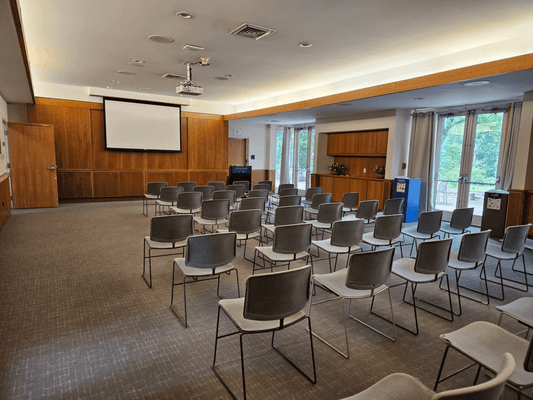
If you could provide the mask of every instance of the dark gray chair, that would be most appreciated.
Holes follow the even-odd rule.
[[[311,233],[312,225],[303,223],[299,224],[277,226],[274,230],[273,242],[273,246],[257,247],[255,248],[253,264],[253,275],[257,269],[263,269],[267,268],[265,261],[268,260],[270,264],[271,273],[274,266],[279,266],[278,263],[287,264],[289,270],[291,262],[303,259],[309,260],[309,249],[311,245]],[[263,266],[256,268],[258,255],[263,261]],[[313,264],[312,257],[311,259],[311,267]]]
[[[241,185],[245,187],[245,193],[247,193],[250,189],[250,182],[246,180],[242,180],[240,181],[235,181],[231,184],[236,185]]]
[[[226,190],[234,190],[235,192],[236,197],[236,201],[238,201],[245,196],[246,190],[245,186],[241,184],[234,183],[234,184],[226,186]]]
[[[214,190],[215,191],[224,190],[225,188],[225,182],[223,181],[211,181],[206,184],[209,186],[213,186]]]
[[[147,185],[147,190],[143,198],[143,215],[148,216],[148,205],[149,207],[148,201],[153,200],[154,202],[154,213],[155,211],[155,201],[159,198],[160,192],[160,188],[168,186],[167,182],[148,182]]]
[[[332,230],[331,237],[327,239],[312,241],[312,244],[320,250],[322,250],[328,253],[328,260],[330,273],[336,271],[338,256],[341,254],[347,254],[346,267],[348,266],[349,255],[350,255],[352,251],[358,251],[362,249],[358,246],[362,239],[364,231],[364,221],[359,219],[355,220],[335,221],[332,225]],[[331,255],[335,253],[335,264],[332,272]]]
[[[248,192],[248,198],[261,197],[265,199],[265,206],[267,206],[269,193],[267,189],[253,189]]]
[[[268,190],[269,192],[272,191],[273,183],[271,180],[262,180],[258,182],[258,185],[268,185]]]
[[[316,193],[318,194],[314,194],[312,198],[312,202],[310,207],[305,209],[306,220],[307,219],[316,219],[316,217],[318,213],[318,208],[320,204],[327,203],[331,203],[332,201],[332,193]]]
[[[173,255],[181,254],[186,244],[185,240],[194,233],[193,228],[193,219],[192,215],[170,215],[151,218],[150,235],[144,238],[143,257],[143,277],[148,286],[152,289],[152,258]],[[147,258],[149,266],[149,281],[147,281],[145,273],[146,271],[146,262]],[[152,255],[152,251],[164,251],[165,254],[156,256]],[[169,250],[182,250],[177,253],[169,253]],[[146,256],[146,249],[148,246],[148,256]]]
[[[197,185],[196,182],[189,181],[187,182],[179,182],[178,181],[177,186],[182,187],[184,192],[192,192],[194,187]]]
[[[449,262],[452,238],[445,239],[430,240],[419,243],[416,259],[410,258],[404,258],[394,261],[392,271],[393,274],[405,280],[405,282],[393,285],[390,287],[405,285],[403,301],[413,306],[416,329],[415,332],[398,324],[398,326],[418,336],[419,330],[417,312],[418,308],[449,321],[453,321],[454,316],[451,299],[451,295],[448,276],[445,272]],[[450,319],[443,316],[416,305],[416,301],[423,301],[430,304],[429,302],[416,297],[416,291],[419,285],[429,283],[435,282],[439,279],[446,278],[449,304],[449,310],[434,304],[432,305],[450,313]],[[410,282],[411,286],[412,304],[406,300],[407,287]]]
[[[267,184],[255,184],[257,185],[253,185],[252,189],[255,190],[259,190],[263,189],[267,190],[268,194],[269,192],[270,194],[271,186]]]
[[[343,196],[342,203],[344,204],[343,209],[343,214],[356,211],[359,203],[359,193],[357,192],[350,192],[348,193],[344,193]]]
[[[214,188],[215,187],[208,185],[204,185],[206,186],[197,186],[193,187],[193,191],[196,192],[201,192],[202,194],[202,200],[210,200],[213,198]]]
[[[170,308],[186,329],[188,325],[187,318],[186,284],[201,282],[206,280],[217,279],[217,296],[219,296],[220,282],[220,274],[229,274],[234,270],[236,275],[238,298],[240,294],[238,275],[238,270],[234,267],[232,263],[236,257],[236,250],[237,234],[233,232],[228,233],[218,233],[206,235],[191,236],[186,240],[185,258],[174,258]],[[174,286],[183,285],[184,307],[184,317],[183,321],[173,306]],[[182,282],[176,283],[175,278],[176,267],[183,275]],[[193,279],[187,282],[187,278]]]
[[[236,192],[233,190],[224,190],[220,191],[215,191],[213,194],[213,199],[217,199],[218,200],[222,199],[226,199],[230,201],[230,208],[231,210],[235,209],[236,201],[237,201]]]
[[[261,229],[262,213],[261,209],[250,209],[246,210],[239,210],[230,212],[227,231],[237,233],[237,239],[240,246],[244,240],[243,258],[253,263],[253,260],[246,258],[247,243],[249,239],[257,239],[261,245],[262,242],[260,234]],[[220,233],[226,230],[220,229]]]
[[[379,201],[377,200],[367,200],[360,202],[355,215],[356,217],[361,219],[366,220],[366,223],[370,223],[374,221],[376,217],[378,211],[378,207]],[[348,216],[349,217],[352,215]]]
[[[336,221],[342,220],[342,215],[343,203],[335,202],[337,203],[326,203],[320,204],[318,208],[317,219],[308,221],[305,222],[312,225],[315,229],[315,235],[318,240],[318,231],[321,230],[322,232],[322,239],[324,239],[324,234],[326,230],[331,230],[332,224]]]
[[[281,205],[279,205],[279,201],[282,197],[289,196],[294,196],[298,195],[298,189],[294,188],[286,188],[284,189],[280,189],[278,193],[278,196],[272,199],[271,202],[271,206],[277,207]]]
[[[175,207],[171,207],[172,211],[177,214],[198,214],[201,210],[203,195],[201,192],[183,192],[178,194],[177,199],[177,203]]]
[[[266,199],[262,197],[249,197],[241,200],[240,208],[241,210],[260,209],[264,214],[266,203]]]
[[[304,222],[303,218],[303,214],[304,210],[303,206],[286,206],[284,207],[278,207],[276,210],[276,214],[273,224],[263,224],[262,226],[265,238],[266,238],[268,244],[268,232],[273,233],[275,229],[275,227],[283,225],[300,224]]]
[[[403,214],[396,214],[394,215],[385,215],[376,217],[375,222],[374,230],[363,235],[362,242],[371,246],[371,250],[375,250],[379,247],[383,246],[387,246],[391,247],[399,245],[401,252],[401,257],[403,258],[402,242],[399,239],[402,234]]]
[[[283,207],[297,205],[301,205],[301,196],[295,195],[284,195],[279,197],[279,201],[276,203],[277,207]],[[270,221],[270,216],[275,216],[276,210],[269,210],[267,216],[268,221]]]
[[[422,241],[441,236],[436,233],[440,231],[443,211],[439,210],[434,211],[430,211],[419,213],[418,222],[416,226],[412,226],[402,229],[403,234],[412,238],[413,239],[411,245],[410,255],[411,257],[414,246],[417,246],[418,240]]]
[[[444,233],[444,237],[454,235],[463,234],[470,231],[468,229],[471,225],[473,219],[474,209],[473,207],[467,208],[454,209],[452,213],[450,223],[444,222],[441,225],[440,231]]]
[[[346,354],[314,332],[313,335],[342,356],[349,359],[349,351],[348,336],[346,324],[346,315],[358,322],[391,340],[396,342],[396,331],[390,290],[386,284],[390,278],[395,248],[389,248],[376,251],[355,253],[350,256],[348,268],[327,274],[314,274],[312,278],[313,290],[317,282],[322,287],[333,293],[336,297],[309,303],[309,311],[307,315],[311,316],[311,307],[335,300],[341,300],[342,312],[345,331],[346,347]],[[387,335],[357,318],[350,315],[350,305],[347,312],[345,306],[345,299],[351,304],[351,300],[359,299],[372,298],[374,304],[374,297],[385,290],[388,290],[390,307],[394,333],[394,338]]]
[[[319,193],[323,193],[323,188],[321,187],[312,187],[307,189],[305,194],[304,196],[304,200],[302,200],[302,205],[303,203],[304,207],[309,206],[312,204],[312,196],[315,194]]]
[[[234,399],[238,397],[231,391],[217,370],[216,366],[218,343],[219,339],[237,334],[240,336],[240,347],[242,380],[244,399],[246,399],[246,384],[244,368],[244,359],[243,336],[248,334],[272,332],[271,346],[275,350],[312,383],[316,383],[316,372],[311,323],[310,319],[303,310],[310,298],[310,282],[311,269],[309,265],[292,270],[249,277],[246,282],[245,298],[223,300],[219,301],[213,365],[212,368],[217,377]],[[307,321],[311,351],[311,355],[313,367],[313,377],[307,375],[278,349],[274,345],[275,332],[292,326],[301,321]],[[237,332],[219,335],[220,315],[221,309],[238,330]]]
[[[194,219],[195,223],[202,226],[202,230],[201,233],[205,233],[205,226],[212,226],[212,233],[218,229],[218,225],[227,224],[230,211],[230,203],[228,199],[214,199],[212,200],[202,201],[202,204],[200,216],[195,216]]]
[[[171,215],[171,207],[177,205],[177,197],[179,193],[183,192],[183,188],[175,186],[169,186],[161,188],[160,192],[160,196],[158,200],[156,200],[156,205],[155,216],[164,214]]]
[[[404,199],[402,198],[396,198],[392,199],[389,199],[385,200],[383,212],[378,213],[377,216],[390,215],[398,214],[402,214],[403,212]]]

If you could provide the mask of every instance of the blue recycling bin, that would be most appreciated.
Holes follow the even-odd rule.
[[[415,222],[418,220],[418,216],[420,197],[421,179],[417,179],[404,177],[397,177],[394,182],[393,193],[393,198],[404,198],[404,203],[403,208],[404,222]]]

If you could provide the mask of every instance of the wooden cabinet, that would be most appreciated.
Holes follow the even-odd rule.
[[[383,130],[350,132],[328,133],[328,137],[327,154],[331,156],[386,156],[387,150],[388,134],[388,130]]]

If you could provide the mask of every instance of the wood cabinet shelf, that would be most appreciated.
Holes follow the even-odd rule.
[[[387,151],[388,133],[388,129],[365,131],[341,132],[334,132],[328,133],[327,154],[331,156],[353,156],[376,157],[386,157]]]

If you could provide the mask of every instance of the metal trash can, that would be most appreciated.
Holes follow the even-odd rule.
[[[491,238],[502,239],[504,235],[508,202],[509,192],[501,190],[493,189],[485,192],[481,225],[481,230],[491,229]]]

